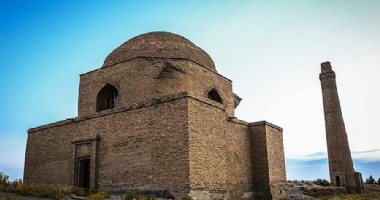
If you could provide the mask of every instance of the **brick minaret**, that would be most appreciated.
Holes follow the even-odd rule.
[[[329,170],[331,183],[336,186],[348,187],[349,192],[363,192],[361,174],[354,170],[349,146],[343,118],[335,80],[335,73],[331,67],[330,62],[325,62],[321,64],[321,73],[319,77],[321,82],[323,99],[324,114],[325,118],[326,136],[328,151]]]

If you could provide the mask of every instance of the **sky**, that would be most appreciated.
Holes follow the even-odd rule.
[[[333,69],[336,73],[338,90],[349,142],[356,168],[363,171],[363,178],[371,174],[380,179],[380,132],[378,128],[380,108],[380,1],[376,0],[296,0],[288,1],[220,0],[168,1],[85,0],[79,1],[35,0],[31,1],[11,0],[0,0],[0,92],[2,96],[0,102],[0,171],[4,171],[13,178],[22,178],[27,132],[29,128],[77,116],[79,74],[99,68],[108,54],[115,48],[132,37],[149,31],[170,31],[186,37],[210,54],[216,64],[218,72],[232,80],[234,92],[244,99],[235,112],[238,118],[250,122],[266,120],[283,128],[287,175],[288,179],[305,179],[328,178],[325,131],[321,90],[319,78],[320,62],[331,61]]]

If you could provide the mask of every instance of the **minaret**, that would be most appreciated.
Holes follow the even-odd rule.
[[[322,90],[323,102],[325,121],[326,135],[328,154],[330,181],[335,186],[347,187],[349,192],[363,192],[361,173],[354,171],[349,145],[346,132],[339,100],[335,78],[336,78],[335,73],[331,67],[330,62],[325,62],[321,64],[321,73],[319,76],[321,82]]]

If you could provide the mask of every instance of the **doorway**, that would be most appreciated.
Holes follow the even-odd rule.
[[[78,186],[81,187],[88,189],[90,188],[90,169],[91,165],[90,157],[85,157],[81,158],[78,158],[78,164],[77,168],[78,172],[77,174],[78,178]]]
[[[340,177],[338,176],[336,176],[336,186],[339,187],[341,186],[340,179]]]

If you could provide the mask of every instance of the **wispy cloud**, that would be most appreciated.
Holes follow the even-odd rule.
[[[380,149],[373,149],[371,150],[357,151],[353,151],[352,150],[351,155],[353,159],[369,161],[380,161]],[[301,160],[311,160],[326,159],[327,157],[327,152],[317,152],[315,153],[303,155],[297,155],[289,156],[288,159]]]
[[[315,152],[317,153],[308,154],[306,155],[288,158],[286,161],[286,165],[287,175],[288,179],[299,179],[310,180],[314,179],[321,178],[329,179],[328,174],[328,167],[327,152]],[[372,175],[376,177],[380,177],[380,149],[374,149],[372,150],[358,151],[354,151],[351,153],[356,171],[362,172],[363,178],[369,177],[367,176]]]
[[[353,159],[364,160],[372,162],[379,161],[380,161],[380,149],[373,149],[375,150],[361,151],[353,151],[352,154]]]
[[[304,156],[303,159],[308,160],[315,160],[327,158],[327,153],[325,152],[316,152],[318,153],[309,154]]]

